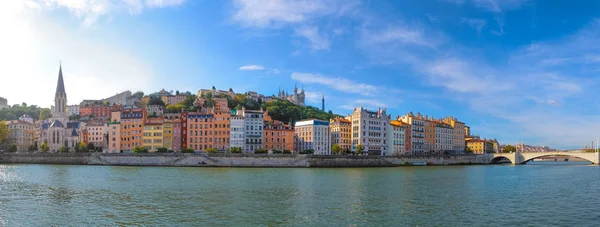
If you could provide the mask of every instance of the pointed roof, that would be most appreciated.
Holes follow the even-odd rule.
[[[76,129],[74,127],[71,134],[71,136],[79,136],[79,135]]]
[[[57,84],[56,93],[66,93],[65,91],[63,78],[62,71],[62,66],[60,63],[59,70],[59,75]]]
[[[57,127],[64,128],[63,124],[59,121],[58,120],[54,120],[49,127]]]

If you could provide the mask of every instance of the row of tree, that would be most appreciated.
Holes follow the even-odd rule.
[[[33,118],[35,120],[43,120],[47,119],[51,117],[51,113],[50,109],[46,108],[41,108],[35,105],[28,106],[26,103],[22,103],[21,105],[17,104],[5,109],[0,110],[0,120],[15,120],[22,116],[26,114]]]

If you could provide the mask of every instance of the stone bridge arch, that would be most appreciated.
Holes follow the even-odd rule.
[[[537,158],[545,157],[550,156],[567,156],[580,158],[591,162],[594,164],[600,164],[600,153],[596,152],[522,152],[524,153],[518,152],[513,153],[495,153],[491,159],[489,163],[497,163],[501,159],[505,158],[509,160],[513,164],[517,165],[518,164],[523,164]]]

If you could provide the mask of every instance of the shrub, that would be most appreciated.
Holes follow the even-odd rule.
[[[58,151],[60,153],[65,153],[69,152],[69,149],[63,146],[61,146]]]
[[[17,152],[17,148],[18,149],[16,144],[11,144],[8,149],[8,152],[13,152],[11,153]]]
[[[159,147],[161,148],[157,148],[156,152],[159,153],[168,153],[168,149],[164,147]]]
[[[242,153],[242,149],[238,147],[231,147],[230,150],[231,153]]]
[[[215,148],[209,148],[205,150],[205,152],[210,153],[218,153],[218,150]]]
[[[193,150],[189,148],[183,148],[178,152],[183,153],[194,153],[194,150]]]
[[[50,148],[49,147],[46,142],[43,142],[40,146],[42,152],[44,153],[48,152]]]
[[[275,149],[271,150],[272,154],[280,154],[284,153],[280,150]]]
[[[314,154],[314,150],[312,149],[306,149],[308,150],[301,151],[300,154]]]
[[[267,149],[261,148],[262,149],[258,149],[253,153],[258,154],[267,154],[268,152],[268,150]]]
[[[148,153],[148,149],[144,147],[142,147],[136,146],[132,151],[132,153]]]
[[[292,154],[292,151],[288,150],[283,150],[283,154]]]

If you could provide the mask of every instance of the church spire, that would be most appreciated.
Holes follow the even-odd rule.
[[[65,91],[63,78],[62,71],[62,65],[60,62],[59,71],[59,75],[57,84],[56,93],[66,93]]]

